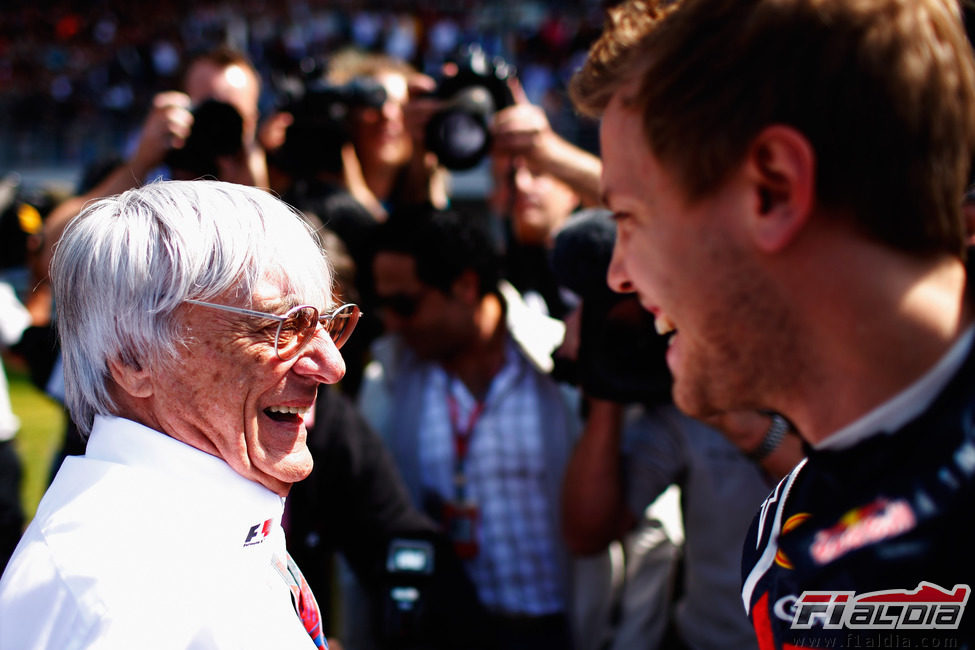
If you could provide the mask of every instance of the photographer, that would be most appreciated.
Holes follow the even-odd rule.
[[[351,134],[353,114],[360,109],[382,110],[388,99],[386,88],[374,79],[360,77],[340,85],[318,79],[305,80],[289,79],[281,83],[283,99],[279,108],[266,122],[261,136],[267,148],[269,169],[275,181],[274,188],[289,203],[301,210],[313,213],[343,241],[359,271],[368,266],[369,244],[372,230],[378,222],[376,199],[365,185]],[[359,293],[363,293],[363,286],[357,282]]]
[[[198,55],[189,62],[183,77],[183,91],[166,91],[156,95],[141,129],[133,154],[95,186],[82,194],[68,199],[54,209],[46,221],[44,234],[45,250],[41,265],[45,269],[49,266],[51,250],[67,223],[89,200],[117,194],[141,185],[168,160],[181,166],[169,165],[168,176],[180,179],[190,179],[208,175],[224,181],[264,188],[269,185],[265,155],[256,138],[260,81],[258,74],[246,57],[232,48],[221,47]],[[216,131],[224,142],[234,137],[227,135],[228,125],[222,122],[232,122],[230,131],[239,133],[239,146],[225,145],[223,153],[208,152],[206,144]],[[204,125],[195,124],[194,110],[204,106]],[[188,147],[192,156],[173,155]]]
[[[507,233],[506,264],[507,277],[529,302],[547,314],[560,319],[565,318],[578,301],[553,276],[549,258],[555,235],[578,207],[597,201],[600,165],[598,158],[579,149],[554,133],[542,108],[529,103],[516,78],[507,81],[515,103],[498,111],[492,118],[492,170],[494,185],[490,200],[494,213],[504,220]]]
[[[514,103],[501,109],[495,114],[491,124],[492,152],[498,168],[502,169],[509,164],[519,163],[535,175],[546,174],[575,191],[583,205],[589,207],[599,205],[601,201],[599,181],[602,166],[598,157],[565,140],[553,130],[543,109],[530,103],[519,83],[514,79],[510,85]]]
[[[329,635],[341,631],[341,641],[352,650],[374,647],[388,650],[478,648],[495,649],[475,590],[444,534],[412,504],[387,447],[345,396],[329,387],[321,387],[316,401],[313,423],[308,426],[308,446],[316,462],[310,476],[293,487],[287,502],[289,551],[302,568],[314,593],[328,594],[333,587],[333,553],[340,552],[362,588],[353,602],[347,589],[342,595],[341,615],[326,605],[326,628]]]
[[[349,117],[349,127],[355,155],[354,159],[344,158],[343,163],[354,167],[346,170],[348,189],[377,219],[382,220],[391,212],[400,206],[426,203],[439,209],[447,205],[447,172],[424,146],[424,129],[437,104],[424,96],[434,88],[435,82],[429,77],[418,72],[406,62],[388,56],[345,50],[332,57],[328,65],[327,80],[332,84],[345,85],[357,79],[368,79],[377,82],[387,94],[381,106],[361,105],[353,107]]]

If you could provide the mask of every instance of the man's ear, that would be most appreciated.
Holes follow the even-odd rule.
[[[111,376],[116,384],[125,392],[134,398],[145,398],[150,396],[153,392],[150,374],[148,368],[130,365],[120,360],[110,360],[108,364]]]
[[[755,204],[750,225],[753,239],[757,246],[765,252],[777,252],[792,242],[807,221],[813,208],[815,184],[815,153],[808,139],[794,128],[783,125],[772,125],[762,130],[754,139],[747,155],[746,165],[748,176],[755,193]]]

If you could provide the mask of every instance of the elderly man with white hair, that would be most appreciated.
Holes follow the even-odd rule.
[[[284,499],[293,483],[306,477],[312,468],[304,421],[320,384],[340,381],[346,369],[339,351],[360,315],[356,305],[334,305],[330,264],[301,218],[288,206],[261,190],[216,182],[161,182],[93,203],[67,227],[51,265],[64,358],[68,406],[75,421],[90,436],[85,456],[68,458],[51,485],[0,582],[0,648],[111,647],[220,648],[292,648],[325,646],[317,603],[287,551],[281,525]]]

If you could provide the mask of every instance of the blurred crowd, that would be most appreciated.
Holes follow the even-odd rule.
[[[488,54],[504,56],[517,66],[527,93],[533,101],[544,102],[558,129],[571,137],[576,126],[562,89],[601,26],[601,11],[597,2],[448,2],[440,0],[371,3],[304,1],[193,2],[176,0],[148,3],[8,2],[0,16],[0,134],[5,145],[0,151],[0,168],[11,169],[25,165],[87,165],[121,148],[155,93],[175,87],[188,55],[225,43],[248,54],[263,80],[261,111],[272,110],[279,77],[320,64],[332,51],[350,45],[409,61],[422,71],[434,73],[459,44],[479,43]]]

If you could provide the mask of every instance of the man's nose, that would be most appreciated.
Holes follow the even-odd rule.
[[[624,258],[617,236],[617,241],[614,246],[612,256],[609,267],[607,271],[607,283],[612,290],[619,293],[633,293],[635,289],[628,275],[625,267]]]
[[[314,379],[320,383],[333,384],[338,382],[344,377],[346,370],[344,359],[324,327],[319,326],[311,340],[300,352],[297,360],[292,369],[298,373]]]
[[[400,102],[388,99],[382,104],[381,111],[381,115],[383,119],[389,121],[399,119],[401,119],[403,114],[403,108]]]

